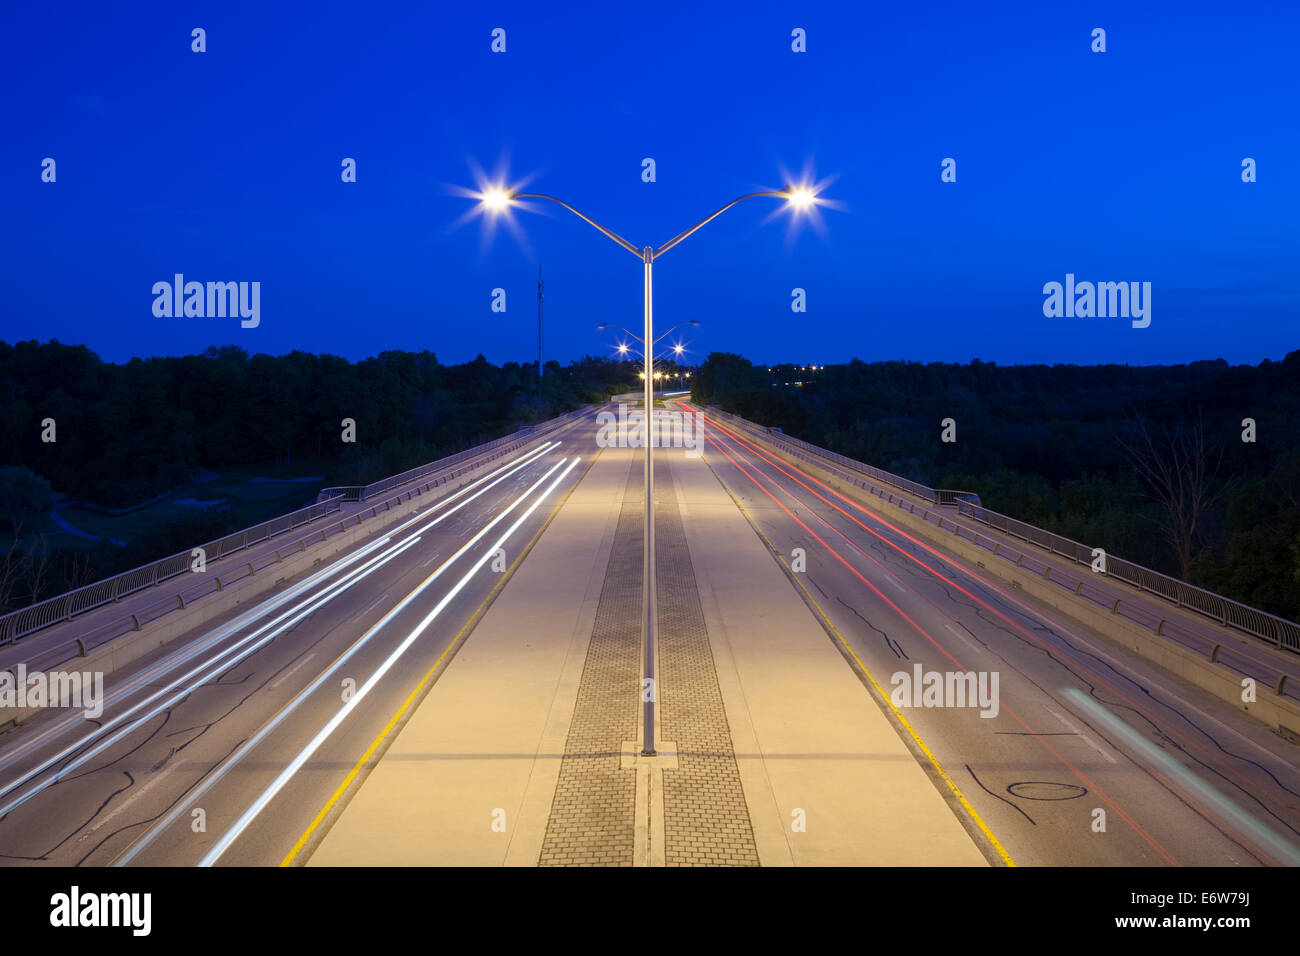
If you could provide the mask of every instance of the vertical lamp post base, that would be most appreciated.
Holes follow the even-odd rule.
[[[655,645],[657,600],[653,478],[653,446],[654,442],[653,419],[653,348],[648,346],[644,350],[645,367],[644,412],[645,478],[645,532],[643,536],[644,556],[643,616],[644,679],[642,687],[643,707],[643,756],[654,756],[654,708],[657,691],[655,673]],[[643,249],[644,275],[644,342],[653,344],[652,271],[654,250],[648,246]]]

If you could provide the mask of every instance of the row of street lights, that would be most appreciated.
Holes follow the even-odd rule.
[[[612,323],[601,323],[597,325],[598,331],[613,328],[621,330],[627,335],[641,344],[644,350],[644,341],[634,333],[620,325]],[[697,327],[701,324],[698,320],[689,320],[677,324],[661,335],[655,340],[656,344],[677,329],[685,325]],[[662,380],[669,378],[675,378],[679,383],[682,379],[683,373],[679,368],[676,372],[655,371],[654,378]],[[644,356],[644,351],[638,352],[632,349],[625,343],[620,343],[616,348],[620,358],[626,357],[629,353]],[[672,346],[671,353],[672,358],[681,358],[686,350],[684,345],[677,343]],[[670,352],[666,351],[653,357],[657,360],[668,356]],[[644,370],[640,373],[640,378],[645,379],[646,374]],[[689,371],[684,376],[689,379]]]
[[[544,194],[518,192],[508,188],[494,187],[477,194],[488,213],[503,213],[520,200],[534,199],[555,203],[571,212],[642,261],[644,282],[644,335],[636,338],[643,344],[645,453],[644,466],[645,506],[645,530],[643,544],[642,644],[644,653],[642,695],[643,704],[642,755],[655,755],[654,736],[657,611],[652,445],[654,432],[652,427],[654,395],[653,345],[660,340],[653,335],[653,285],[652,266],[655,260],[721,214],[742,202],[756,198],[775,198],[785,200],[794,211],[811,210],[818,202],[818,197],[812,189],[787,185],[783,190],[748,193],[732,201],[656,248],[650,246],[638,247],[560,199]],[[610,327],[608,323],[602,323],[600,328]],[[693,320],[684,324],[700,324]]]

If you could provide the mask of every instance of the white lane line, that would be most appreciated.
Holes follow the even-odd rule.
[[[286,681],[289,677],[303,666],[316,655],[314,651],[302,659],[302,660],[269,686],[269,690],[277,688]]]
[[[493,481],[480,489],[474,494],[460,502],[454,507],[444,512],[436,519],[418,530],[416,534],[422,534],[485,493],[493,487],[532,464],[545,452],[553,450],[561,443],[549,443],[526,455],[518,464],[506,471]],[[439,507],[450,499],[446,499],[434,507]],[[401,528],[416,522],[412,521],[405,524]],[[451,497],[458,497],[460,493]]]
[[[91,829],[90,833],[95,833],[123,812],[130,806],[135,803],[167,776],[179,769],[178,765],[173,765],[160,773],[124,801],[112,812]]]
[[[945,623],[945,628],[951,633],[961,640],[968,646],[978,652],[983,652],[988,649],[980,645],[964,631],[956,627],[949,623]]]
[[[1097,639],[1072,629],[1062,619],[1054,619],[1014,597],[1009,591],[1005,592],[974,576],[976,582],[985,585],[1000,598],[1033,620],[1048,627],[1063,643],[1067,649],[1095,656],[1135,685],[1142,686],[1161,693],[1162,702],[1175,701],[1178,709],[1191,711],[1201,720],[1211,724],[1242,746],[1250,748],[1272,764],[1286,759],[1198,706],[1162,681],[1152,670],[1143,671],[1116,657],[1101,646]],[[1070,642],[1074,642],[1078,647],[1070,648]],[[968,570],[967,577],[974,577]]]
[[[159,822],[109,865],[117,867],[128,865],[198,800],[211,789],[305,700],[415,599],[449,567],[544,482],[549,475],[563,463],[563,459],[508,507],[393,608],[340,656],[306,688],[296,696],[238,750],[181,801]]]
[[[581,460],[576,457],[532,503],[494,544],[487,549],[466,573],[408,635],[370,677],[276,778],[272,783],[224,834],[196,865],[204,867],[212,866],[298,771],[359,703],[477,573],[508,540]],[[564,464],[562,458],[539,482],[543,481]],[[458,554],[469,548],[468,544]]]
[[[166,777],[179,768],[173,765],[154,777],[150,782],[141,788],[100,821],[90,832],[96,832],[113,820],[129,807],[140,799]],[[277,688],[315,656],[315,651],[305,657],[269,687],[272,689]],[[384,600],[388,595],[387,591],[381,597],[370,605],[366,610],[367,612]]]
[[[27,772],[23,776],[0,789],[0,797],[16,788],[118,724],[134,713],[209,666],[214,661],[233,653],[268,629],[285,620],[323,595],[327,595],[364,572],[401,546],[394,545],[390,550],[349,572],[291,609],[243,638],[182,676],[94,730],[81,739]],[[0,810],[1,817],[16,805],[11,805]],[[186,655],[186,660],[198,654]],[[387,537],[375,545],[386,542]]]
[[[1057,720],[1084,740],[1105,759],[1110,763],[1114,764],[1118,762],[1116,758],[1109,753],[1089,735],[1069,721],[1063,716],[1050,708],[1046,708]]]
[[[197,674],[207,670],[193,683],[110,737],[74,759],[20,797],[0,808],[0,818],[57,782],[67,773],[81,766],[155,716],[181,700],[222,671],[245,659],[287,629],[420,540],[416,537],[387,551],[320,592],[324,597],[317,600],[313,598],[297,607],[306,609],[256,642],[240,650],[247,641],[273,627],[274,623],[265,625],[237,644],[222,652],[102,726],[78,743],[71,746],[0,790],[0,795],[6,794],[40,774],[66,756],[125,720],[133,713],[163,696]],[[236,651],[240,651],[228,661],[221,660]],[[276,620],[291,616],[293,611]]]
[[[315,586],[382,547],[423,517],[417,514],[376,540],[343,557],[278,595],[258,605],[219,628],[208,633],[149,668],[120,683],[106,693],[105,706],[110,708],[121,699],[202,655],[226,638],[261,619]],[[425,516],[440,509],[498,475],[504,478],[559,446],[559,442],[548,441],[517,459],[504,463],[456,492],[437,501],[426,511]],[[0,758],[0,769],[7,767],[50,739],[58,736],[81,723],[81,718],[68,717],[34,738],[25,740]],[[107,724],[45,762],[34,772],[0,789],[2,796],[91,740],[112,724]],[[272,626],[293,610],[264,626]],[[251,639],[251,635],[236,643],[235,647]],[[135,705],[125,716],[142,705]]]
[[[372,572],[402,551],[421,540],[417,531],[414,536],[345,574],[296,606],[270,621],[110,720],[0,789],[0,798],[48,770],[59,761],[91,742],[214,663],[244,648],[241,653],[143,717],[132,722],[127,728],[62,768],[50,779],[0,809],[0,818],[56,782],[71,769],[80,766],[126,734],[185,696],[220,671],[246,658],[273,638]],[[559,443],[548,442],[514,463],[508,463],[451,496],[436,503],[431,510],[437,510],[499,472],[499,477],[425,526],[420,532],[436,525],[470,501],[510,476],[534,463],[540,455],[557,447]],[[335,570],[353,563],[389,541],[400,532],[421,519],[410,519],[378,540],[335,564]],[[233,622],[203,646],[181,656],[173,667],[191,660],[237,629]],[[272,607],[277,607],[303,590],[309,582],[303,582],[275,601]],[[287,618],[293,618],[290,623],[278,628],[265,638],[246,647],[259,636]],[[310,604],[311,608],[304,613],[297,613]]]
[[[1278,832],[1252,815],[1187,768],[1170,754],[1157,746],[1106,708],[1077,688],[1065,686],[1060,693],[1077,709],[1089,713],[1091,719],[1105,726],[1112,735],[1120,738],[1160,772],[1174,781],[1193,798],[1231,823],[1239,832],[1253,840],[1260,848],[1280,862],[1292,866],[1300,865],[1300,849],[1291,840],[1290,836]]]
[[[364,609],[357,615],[359,617],[367,614],[386,599],[390,592],[386,590],[386,591]]]
[[[158,678],[197,657],[222,640],[250,625],[337,572],[358,561],[390,541],[390,536],[385,536],[350,555],[321,570],[274,598],[246,612],[225,625],[208,633],[188,646],[168,656],[155,667],[151,667],[119,684],[106,694],[105,705],[106,709],[122,697],[152,683]],[[68,718],[34,740],[7,753],[0,763],[0,768],[6,767],[45,739],[61,734],[71,726],[82,723],[81,718]],[[6,794],[11,787],[0,789],[0,795]],[[75,750],[79,743],[63,753]]]

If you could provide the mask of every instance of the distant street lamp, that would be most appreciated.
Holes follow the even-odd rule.
[[[639,258],[643,262],[644,286],[644,336],[636,338],[643,344],[645,367],[644,373],[645,475],[645,528],[643,548],[643,607],[642,620],[644,659],[643,703],[643,756],[654,756],[655,657],[657,605],[653,484],[653,407],[654,395],[653,346],[658,340],[653,336],[652,265],[655,260],[727,210],[748,199],[764,197],[784,199],[795,212],[812,209],[820,200],[812,189],[787,185],[781,190],[750,193],[733,200],[657,248],[646,246],[640,249],[624,238],[598,223],[567,203],[550,195],[517,192],[510,188],[492,187],[477,194],[484,208],[491,213],[504,213],[516,200],[535,199],[551,202],[563,207]]]
[[[644,339],[622,326],[614,323],[599,323],[596,328],[602,330],[614,328],[622,331],[631,338],[640,343],[644,350]],[[656,344],[677,329],[685,325],[697,327],[701,324],[698,320],[690,320],[679,323],[660,335],[655,340]],[[626,343],[619,343],[616,348],[620,356],[626,356],[630,351],[634,354],[641,354],[644,359],[644,351],[637,353],[630,349]],[[672,347],[672,353],[675,357],[679,357],[685,353],[685,347],[679,343]]]
[[[631,337],[644,345],[644,339],[622,326],[614,323],[600,323],[595,327],[599,330],[603,330],[609,328],[616,328],[621,330]],[[654,345],[677,329],[685,325],[696,327],[701,325],[700,320],[687,320],[672,327],[654,339]],[[681,351],[680,347],[676,350]]]

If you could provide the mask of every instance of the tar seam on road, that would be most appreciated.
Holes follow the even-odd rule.
[[[813,596],[786,563],[783,555],[776,549],[727,483],[705,457],[705,462],[798,592],[837,648],[851,661],[868,687],[874,690],[879,704],[894,724],[906,732],[905,740],[923,755],[935,774],[964,812],[958,816],[973,835],[977,834],[976,844],[985,850],[990,860],[1008,866],[1017,865],[925,743],[899,710],[892,703],[888,695],[826,614]]]
[[[291,866],[332,811],[342,812],[347,803],[340,803],[341,797],[355,795],[362,768],[370,761],[379,762],[396,736],[394,730],[400,730],[423,699],[498,596],[593,466],[603,450],[598,450],[581,474],[557,503],[546,519],[482,602],[475,610],[437,660],[383,728],[280,863],[282,867]]]

